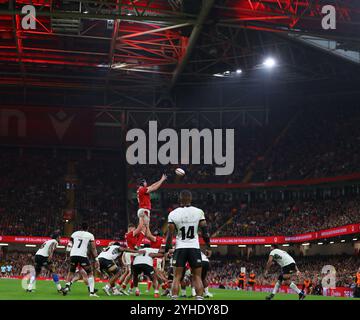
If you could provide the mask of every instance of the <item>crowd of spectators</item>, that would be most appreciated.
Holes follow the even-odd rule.
[[[211,270],[208,276],[211,283],[224,286],[232,286],[237,283],[242,268],[245,268],[247,274],[253,271],[256,275],[256,283],[259,285],[274,285],[278,278],[280,269],[277,265],[273,265],[270,270],[268,278],[263,276],[267,260],[267,256],[257,256],[246,259],[247,260],[218,256],[211,258]],[[345,255],[336,255],[332,256],[311,256],[295,257],[296,262],[301,273],[297,281],[297,283],[302,285],[305,279],[310,279],[313,284],[317,283],[325,276],[322,272],[322,268],[326,265],[331,265],[335,267],[336,273],[336,286],[341,287],[349,287],[354,284],[354,277],[359,267],[359,258],[355,256]]]
[[[275,235],[287,235],[287,236],[347,225],[360,222],[360,199],[358,195],[357,197],[340,197],[333,199],[328,199],[300,201],[287,201],[273,202],[269,201],[262,203],[255,202],[248,204],[242,204],[239,208],[236,215],[218,231],[217,235],[230,235],[253,236],[266,235],[270,236]]]
[[[271,120],[270,124],[260,127],[236,128],[234,153],[235,159],[234,173],[228,176],[215,176],[215,165],[169,165],[165,167],[160,165],[144,165],[128,166],[129,181],[134,183],[138,177],[157,177],[163,172],[170,173],[168,183],[228,183],[255,182],[318,178],[348,174],[360,172],[359,162],[360,158],[360,110],[355,106],[326,108],[315,108],[308,107],[296,111],[290,119],[284,117],[283,122],[274,124],[275,119]],[[181,166],[187,172],[186,176],[180,179],[172,173],[177,166]]]

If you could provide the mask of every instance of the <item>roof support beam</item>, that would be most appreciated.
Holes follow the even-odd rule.
[[[197,20],[193,28],[185,54],[179,62],[173,74],[172,80],[170,86],[170,90],[175,86],[189,59],[200,35],[203,25],[207,18],[209,13],[215,2],[215,0],[202,0],[202,8]]]

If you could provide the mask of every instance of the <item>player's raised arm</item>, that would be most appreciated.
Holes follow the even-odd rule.
[[[167,178],[168,177],[164,174],[163,174],[159,181],[158,181],[154,183],[148,187],[147,188],[147,193],[150,193],[155,191],[159,189],[162,184]]]

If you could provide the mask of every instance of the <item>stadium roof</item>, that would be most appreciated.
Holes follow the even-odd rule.
[[[46,89],[47,94],[55,93],[59,95],[66,90],[76,90],[86,92],[103,92],[131,95],[134,100],[139,92],[168,91],[178,87],[217,81],[221,84],[258,85],[264,76],[261,69],[264,58],[273,57],[280,67],[271,74],[271,80],[286,83],[301,83],[308,81],[336,80],[340,78],[352,82],[358,78],[360,59],[356,57],[360,50],[360,2],[355,0],[333,1],[312,0],[94,0],[20,0],[16,1],[0,0],[0,93],[13,99],[25,96],[26,92],[39,93]],[[324,30],[321,25],[322,7],[329,4],[335,5],[337,15],[337,30]],[[26,3],[36,6],[36,30],[24,30],[21,25],[21,9]]]

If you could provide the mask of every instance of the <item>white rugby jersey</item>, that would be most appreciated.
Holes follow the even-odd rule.
[[[209,260],[206,255],[202,252],[201,251],[201,255],[202,261],[207,262],[209,262]]]
[[[113,245],[109,246],[103,251],[98,255],[98,258],[103,258],[109,260],[116,260],[120,255],[122,251],[120,251],[120,249],[121,247],[117,245]]]
[[[77,231],[72,234],[71,237],[73,240],[72,247],[70,252],[70,256],[79,256],[87,258],[88,256],[88,249],[90,241],[94,241],[95,239],[93,234],[89,232],[85,231]]]
[[[133,263],[133,265],[146,264],[152,267],[153,267],[153,258],[148,255],[151,253],[155,253],[155,254],[159,252],[159,249],[151,248],[145,248],[140,250],[145,251],[145,253],[144,254],[140,254],[135,257]]]
[[[43,243],[36,253],[36,255],[40,255],[45,257],[49,257],[50,252],[49,251],[51,245],[55,244],[55,249],[57,248],[58,244],[57,240],[53,239],[52,239]]]
[[[284,267],[293,263],[295,263],[295,260],[285,251],[279,249],[275,249],[270,252],[270,256],[273,256],[274,261],[275,261],[281,266],[279,267]]]
[[[177,231],[176,240],[176,249],[185,248],[194,248],[199,249],[200,247],[198,233],[198,229],[200,221],[205,220],[205,216],[203,210],[192,206],[186,207],[180,207],[174,210],[169,214],[168,219],[168,223],[173,223],[175,226]]]

